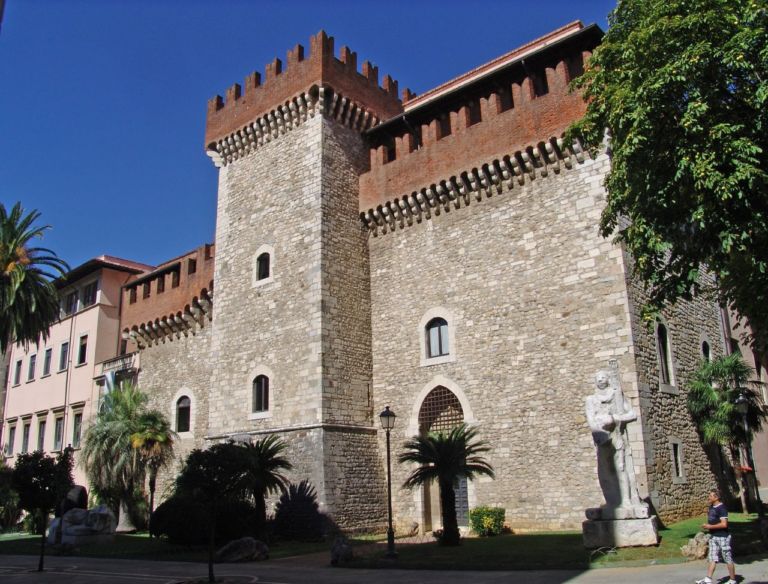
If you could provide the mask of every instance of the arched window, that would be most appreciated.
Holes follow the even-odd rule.
[[[264,375],[258,375],[253,382],[253,389],[252,412],[255,413],[268,411],[269,407],[269,378]]]
[[[449,347],[448,324],[446,320],[438,317],[431,320],[427,323],[426,328],[427,357],[430,358],[449,355]]]
[[[191,401],[187,396],[183,396],[176,402],[176,432],[190,432],[190,427]]]
[[[658,321],[656,332],[657,347],[659,363],[660,383],[667,385],[673,385],[672,374],[671,352],[670,348],[667,327],[662,323]]]
[[[701,346],[701,350],[703,359],[707,362],[709,362],[711,358],[710,351],[710,347],[708,342],[707,341],[703,341]]]
[[[257,280],[263,280],[269,278],[270,274],[270,253],[264,252],[258,256],[257,261]]]

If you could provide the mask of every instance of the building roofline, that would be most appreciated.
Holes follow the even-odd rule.
[[[54,285],[58,288],[63,288],[75,282],[100,269],[111,269],[134,274],[138,274],[156,269],[153,266],[116,257],[107,255],[102,255],[91,259],[72,269],[61,277],[54,280]]]

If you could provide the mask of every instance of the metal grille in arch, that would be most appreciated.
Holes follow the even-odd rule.
[[[436,431],[448,431],[464,422],[464,416],[462,407],[456,395],[445,387],[439,386],[430,392],[424,400],[420,409],[418,419],[420,432],[425,433]]]

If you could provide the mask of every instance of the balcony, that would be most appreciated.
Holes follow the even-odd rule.
[[[101,374],[105,375],[109,373],[118,373],[118,372],[131,370],[136,368],[138,364],[137,353],[132,353],[130,354],[122,355],[106,361],[102,362],[102,367]]]

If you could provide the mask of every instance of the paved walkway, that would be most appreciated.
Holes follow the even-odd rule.
[[[537,584],[676,584],[681,582],[690,584],[705,573],[705,561],[637,568],[611,568],[582,571],[528,571],[508,572],[432,571],[411,571],[391,569],[371,570],[356,570],[317,565],[316,559],[296,557],[259,563],[215,565],[217,580],[232,584],[423,584],[487,584],[514,583]],[[112,560],[72,557],[46,557],[46,571],[42,574],[35,572],[37,559],[31,556],[0,556],[0,581],[4,584],[117,584],[139,583],[148,584],[177,584],[194,579],[204,582],[207,576],[206,564],[175,562],[154,562],[142,560]],[[746,560],[736,568],[743,584],[768,584],[768,559]],[[725,576],[724,569],[720,567],[715,576]]]

